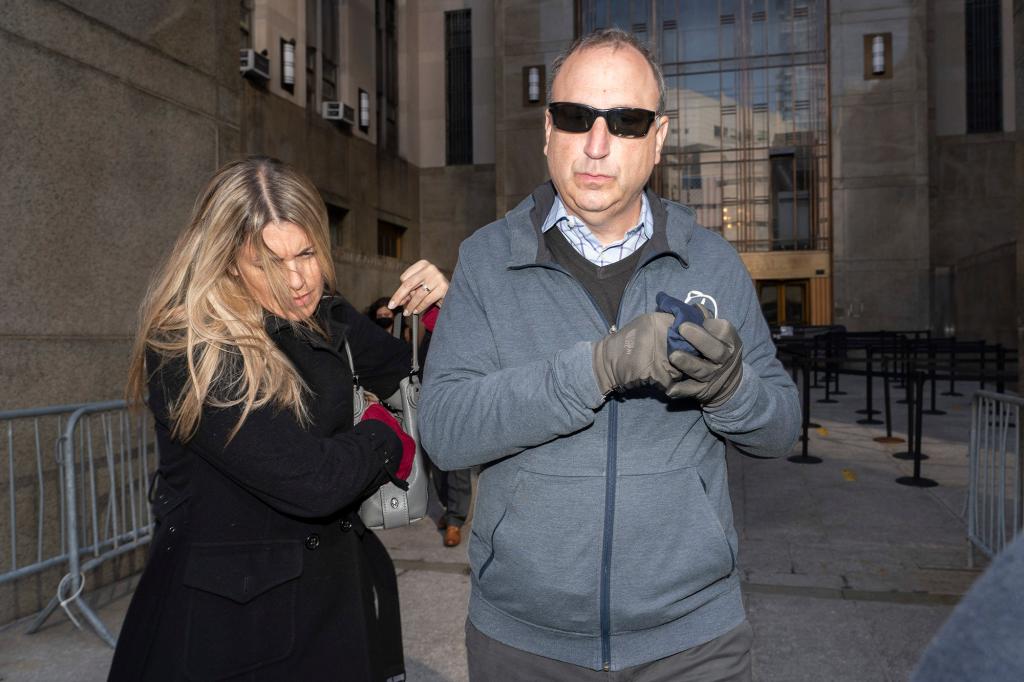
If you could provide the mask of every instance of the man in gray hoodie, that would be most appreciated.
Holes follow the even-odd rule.
[[[631,34],[609,29],[583,38],[554,63],[544,134],[550,179],[503,218],[479,230],[464,243],[434,337],[421,400],[420,431],[425,445],[448,470],[482,465],[469,550],[473,581],[466,640],[472,680],[744,680],[750,677],[751,631],[742,605],[725,459],[726,441],[757,457],[788,453],[798,435],[799,411],[796,389],[778,361],[749,276],[734,249],[720,237],[696,225],[693,211],[644,190],[668,132],[662,75],[650,54]],[[672,316],[655,310],[659,291],[703,307],[709,319],[677,327],[691,352],[668,347]]]

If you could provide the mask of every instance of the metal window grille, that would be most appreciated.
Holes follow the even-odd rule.
[[[446,161],[447,165],[468,164],[473,163],[472,99],[471,10],[465,9],[445,12],[445,67],[446,119]]]
[[[396,6],[394,0],[377,0],[375,7],[375,15],[377,35],[376,53],[377,57],[377,115],[378,119],[377,138],[378,147],[394,153],[398,153],[398,63]]]
[[[252,35],[253,0],[240,0],[240,27],[241,49],[249,49],[253,48]]]
[[[306,30],[305,41],[306,45],[305,68],[306,105],[308,111],[317,111],[317,51],[319,27],[318,10],[318,0],[305,0],[306,22]]]
[[[974,133],[998,131],[1002,129],[1002,107],[1000,9],[1000,0],[967,0],[965,10],[967,93],[967,132]]]
[[[321,55],[322,59],[321,68],[321,96],[324,101],[335,101],[339,100],[337,87],[338,73],[339,45],[339,9],[338,0],[321,0]]]
[[[378,255],[387,257],[402,258],[402,241],[405,228],[395,224],[380,220],[378,223]]]

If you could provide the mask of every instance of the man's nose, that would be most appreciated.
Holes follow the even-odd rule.
[[[610,133],[608,130],[607,123],[604,117],[598,117],[594,122],[590,130],[586,133],[587,137],[584,150],[586,155],[591,158],[602,158],[608,155],[610,150]]]

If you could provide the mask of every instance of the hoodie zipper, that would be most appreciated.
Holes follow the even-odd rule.
[[[612,400],[609,405],[609,425],[606,452],[606,477],[605,508],[601,564],[599,609],[601,638],[601,651],[602,669],[607,672],[611,670],[610,631],[611,627],[610,618],[611,558],[616,498],[618,403]],[[580,287],[594,306],[609,333],[613,334],[617,332],[622,311],[622,305],[628,291],[640,272],[653,258],[648,258],[640,263],[630,277],[623,290],[616,313],[615,321],[609,325],[599,304],[587,288],[569,272],[557,264],[545,264],[541,266],[553,269],[566,275]]]

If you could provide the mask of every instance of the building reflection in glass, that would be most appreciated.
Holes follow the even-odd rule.
[[[693,207],[701,224],[720,233],[741,251],[830,250],[827,0],[578,0],[578,24],[582,33],[613,25],[631,31],[651,45],[664,70],[667,90],[666,115],[670,116],[670,133],[652,183],[663,196]]]

